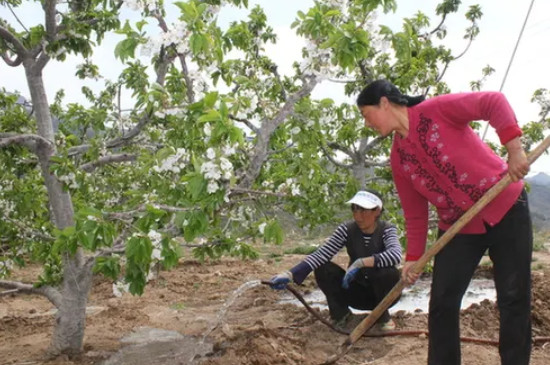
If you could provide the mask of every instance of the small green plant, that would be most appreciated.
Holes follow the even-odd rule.
[[[545,244],[550,241],[550,238],[548,234],[535,233],[533,243],[533,251],[542,251],[546,249]]]
[[[177,303],[172,303],[170,307],[172,309],[178,311],[184,310],[186,306],[185,303],[181,302],[175,302]]]
[[[302,245],[304,246],[299,246],[285,250],[284,253],[287,254],[293,254],[308,255],[314,252],[319,247],[312,245]]]

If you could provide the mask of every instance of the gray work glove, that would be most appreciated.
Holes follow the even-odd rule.
[[[281,290],[285,289],[288,284],[293,280],[293,276],[291,272],[290,271],[286,271],[272,277],[269,283],[269,284],[272,289]]]
[[[344,289],[348,289],[350,285],[351,282],[360,270],[361,268],[365,267],[362,258],[358,258],[349,266],[344,277],[342,281],[342,286]]]

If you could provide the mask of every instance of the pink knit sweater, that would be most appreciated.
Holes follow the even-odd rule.
[[[507,174],[507,164],[486,145],[469,125],[472,120],[487,120],[496,131],[502,144],[522,134],[513,111],[503,94],[495,92],[479,92],[442,95],[425,101],[413,107],[408,107],[409,133],[406,139],[395,133],[391,154],[391,164],[393,176],[401,202],[406,223],[407,245],[406,260],[417,260],[424,252],[426,244],[428,225],[428,202],[436,207],[439,218],[439,228],[446,230],[491,187]],[[478,234],[487,232],[484,223],[493,226],[499,222],[517,199],[523,187],[523,182],[519,181],[510,185],[463,228],[460,233],[467,234]]]

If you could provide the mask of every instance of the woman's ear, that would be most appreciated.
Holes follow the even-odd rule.
[[[382,96],[380,99],[379,104],[380,107],[384,109],[388,108],[390,106],[390,102],[388,98],[386,96]]]

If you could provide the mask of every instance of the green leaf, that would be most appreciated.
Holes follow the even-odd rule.
[[[204,234],[208,227],[208,217],[204,212],[200,211],[196,211],[188,213],[187,218],[187,225],[183,228],[184,232],[184,237],[187,242],[191,242],[197,237]]]
[[[123,62],[130,58],[135,58],[135,48],[139,45],[140,41],[136,38],[128,38],[118,43],[116,47],[114,52],[116,57],[123,61]]]
[[[139,263],[149,263],[151,256],[153,248],[151,243],[149,239],[145,237],[132,237],[127,241],[126,250],[126,255],[128,259],[134,262]]]
[[[264,233],[265,240],[269,242],[273,242],[278,245],[282,243],[284,238],[284,234],[282,229],[278,222],[279,221],[273,220],[267,224],[265,228]]]
[[[198,201],[200,196],[206,194],[207,182],[202,174],[198,173],[193,173],[188,179],[188,183],[186,186],[187,191],[188,191],[193,202]]]
[[[207,112],[207,113],[200,116],[198,121],[201,123],[211,122],[220,121],[222,118],[221,114],[216,110],[213,109]]]
[[[120,265],[120,261],[118,257],[98,257],[94,266],[93,271],[95,274],[100,273],[113,280],[115,280],[119,278],[121,268]]]
[[[219,93],[217,92],[211,92],[206,94],[203,100],[205,109],[209,109],[213,108],[218,99]]]

